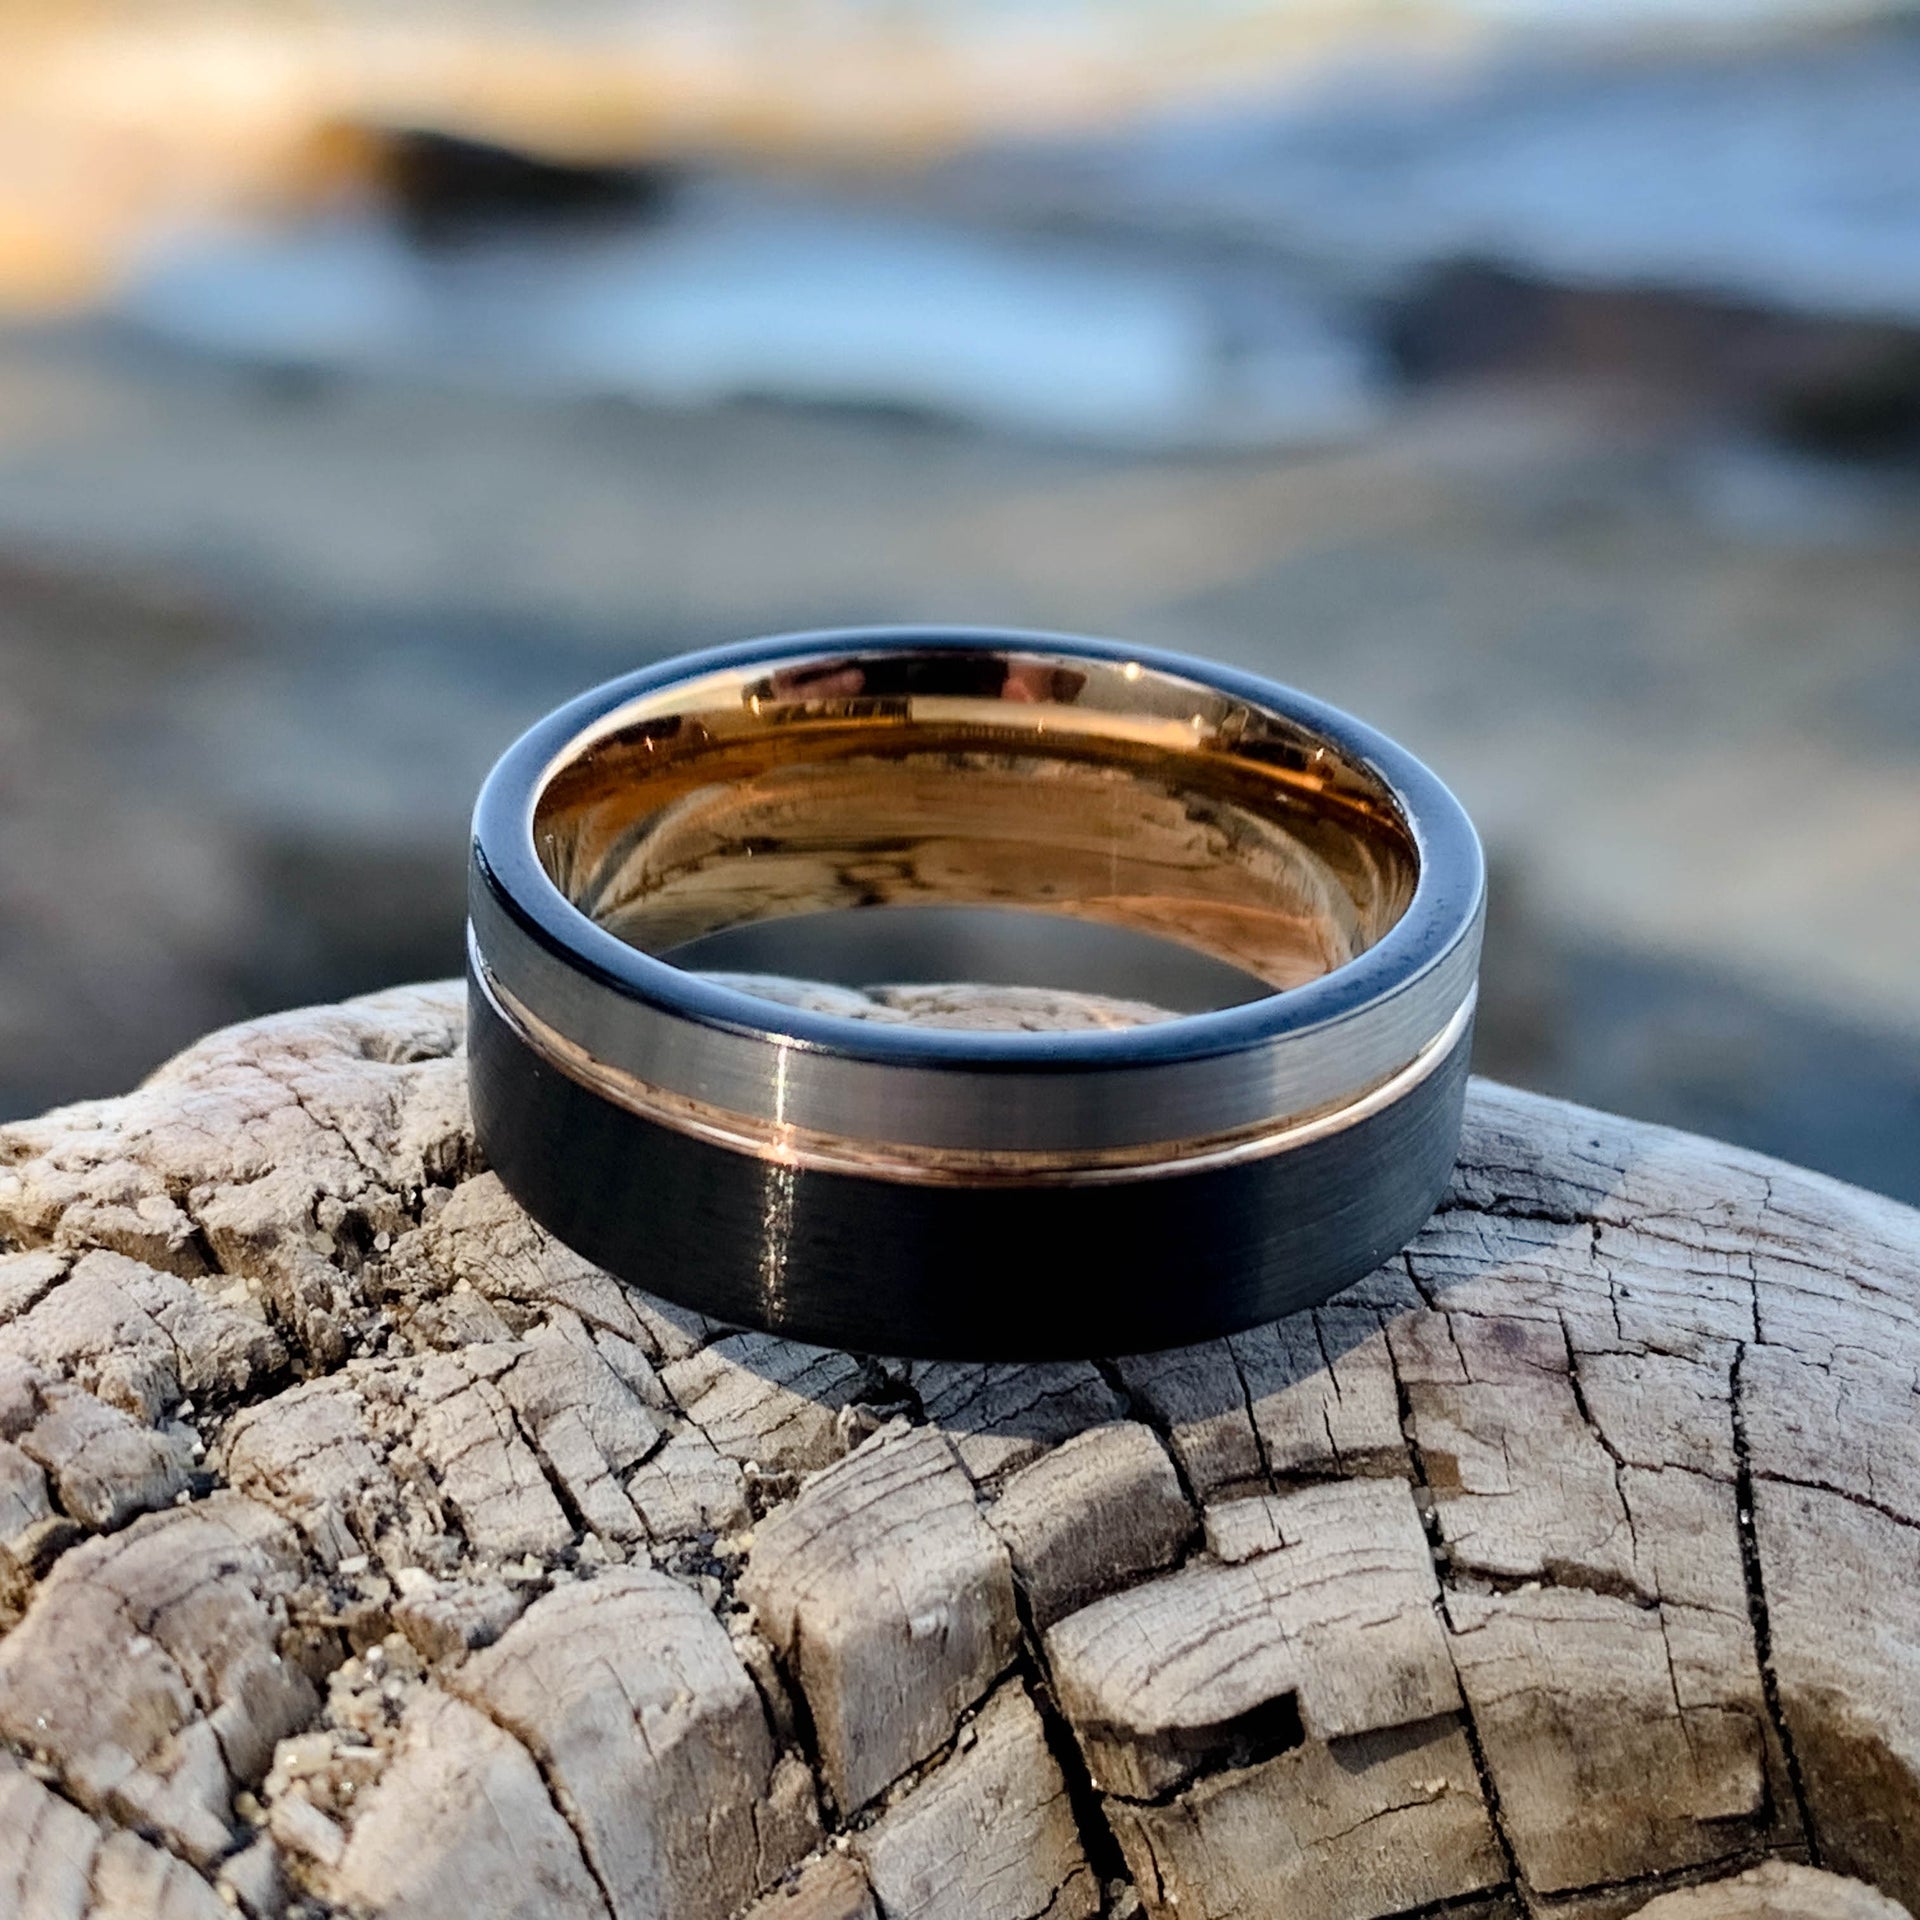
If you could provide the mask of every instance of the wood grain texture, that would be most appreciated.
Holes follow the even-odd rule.
[[[0,1920],[166,1915],[728,1920],[1381,1920],[1406,1913],[1658,1920],[1891,1920],[1920,1906],[1920,1215],[1757,1157],[1478,1083],[1451,1197],[1409,1250],[1323,1309],[1179,1352],[1019,1367],[852,1356],[725,1328],[621,1286],[532,1226],[476,1155],[466,1120],[457,987],[410,989],[212,1035],[131,1094],[0,1128]]]

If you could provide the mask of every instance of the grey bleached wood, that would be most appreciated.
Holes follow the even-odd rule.
[[[1090,1920],[1102,1895],[1076,1828],[1063,1775],[1048,1750],[1042,1721],[1018,1682],[1011,1682],[960,1729],[950,1758],[894,1801],[854,1842],[882,1912],[924,1915],[927,1920],[1021,1920],[1038,1914],[1053,1920]]]
[[[811,1777],[797,1759],[779,1754],[759,1696],[726,1631],[696,1591],[652,1568],[611,1568],[594,1580],[569,1583],[542,1597],[490,1647],[472,1656],[449,1677],[448,1686],[531,1752],[576,1833],[589,1869],[616,1911],[661,1920],[725,1920],[810,1851],[820,1834]]]
[[[1901,1920],[1903,1908],[1860,1881],[1777,1859],[1727,1878],[1676,1890],[1659,1896],[1639,1909],[1637,1920]]]
[[[830,1851],[810,1861],[754,1904],[743,1920],[880,1920],[871,1886],[859,1866],[847,1856]]]
[[[1019,1635],[1007,1549],[979,1512],[972,1487],[943,1435],[902,1421],[812,1480],[791,1503],[759,1523],[739,1589],[800,1684],[811,1708],[823,1769],[842,1808],[857,1810],[951,1736],[959,1713],[979,1700],[1012,1660]]]
[[[0,1920],[176,1916],[660,1920],[1379,1920],[1410,1912],[1659,1920],[1893,1920],[1920,1901],[1920,1215],[1754,1156],[1476,1083],[1452,1195],[1411,1248],[1324,1309],[1180,1352],[1024,1368],[848,1356],[732,1330],[620,1285],[544,1235],[478,1161],[464,1109],[458,987],[441,985],[268,1020],[209,1037],[134,1092],[0,1130]],[[872,1018],[963,1017],[992,993],[956,988],[868,1001]],[[1139,1012],[1026,1000],[1000,1018],[1108,1023]]]
[[[527,1748],[483,1713],[436,1689],[412,1703],[375,1787],[358,1811],[335,1876],[334,1889],[343,1900],[425,1920],[428,1915],[460,1920],[471,1913],[474,1886],[494,1889],[493,1911],[516,1920],[594,1920],[605,1911],[573,1832],[559,1813]]]
[[[1061,1705],[1076,1732],[1096,1788],[1136,1801],[1155,1799],[1220,1759],[1239,1758],[1278,1737],[1295,1747],[1455,1716],[1461,1707],[1460,1689],[1437,1611],[1438,1587],[1411,1489],[1402,1481],[1324,1483],[1268,1500],[1276,1543],[1269,1551],[1223,1559],[1204,1553],[1175,1571],[1087,1606],[1050,1629],[1044,1649]]]
[[[1061,1617],[1174,1562],[1195,1530],[1195,1519],[1167,1453],[1150,1429],[1138,1422],[1124,1421],[1085,1428],[1010,1475],[988,1510],[988,1518],[1008,1545],[1016,1577],[1037,1627],[1045,1628]]]

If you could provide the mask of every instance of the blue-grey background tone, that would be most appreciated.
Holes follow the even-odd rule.
[[[1907,13],[1804,4],[1152,4],[466,7],[213,7],[7,7],[0,34],[0,1116],[119,1088],[216,1021],[457,967],[464,814],[482,772],[520,725],[580,686],[665,653],[772,628],[907,619],[1090,629],[1242,662],[1353,708],[1423,754],[1465,798],[1489,843],[1495,891],[1479,1064],[1503,1077],[1730,1137],[1920,1201],[1920,25]]]

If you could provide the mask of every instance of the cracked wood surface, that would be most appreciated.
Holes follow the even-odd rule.
[[[1380,1920],[1402,1913],[1668,1920],[1891,1920],[1920,1905],[1920,1214],[1756,1157],[1476,1082],[1452,1193],[1411,1248],[1325,1308],[1179,1352],[1024,1368],[849,1356],[725,1327],[617,1284],[534,1227],[480,1162],[466,1120],[457,986],[403,990],[214,1034],[131,1093],[0,1129],[0,1920],[388,1915],[577,1920]],[[964,1015],[968,989],[940,989],[921,1013]],[[1019,1023],[1094,1016],[1021,1003]]]

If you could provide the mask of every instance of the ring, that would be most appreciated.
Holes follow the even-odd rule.
[[[885,1356],[1031,1360],[1141,1351],[1207,1340],[1325,1300],[1404,1247],[1444,1194],[1458,1147],[1485,909],[1482,851],[1461,805],[1416,758],[1347,715],[1263,679],[1176,655],[1051,634],[911,628],[790,634],[672,660],[598,687],[536,724],[498,761],[476,804],[469,875],[469,1081],[477,1136],[488,1162],[529,1213],[568,1246],[627,1283],[721,1321]],[[1215,970],[1200,1009],[1060,1032],[849,1017],[830,993],[785,995],[700,969],[714,942],[811,927],[940,929],[960,909],[993,926],[1038,923]]]

